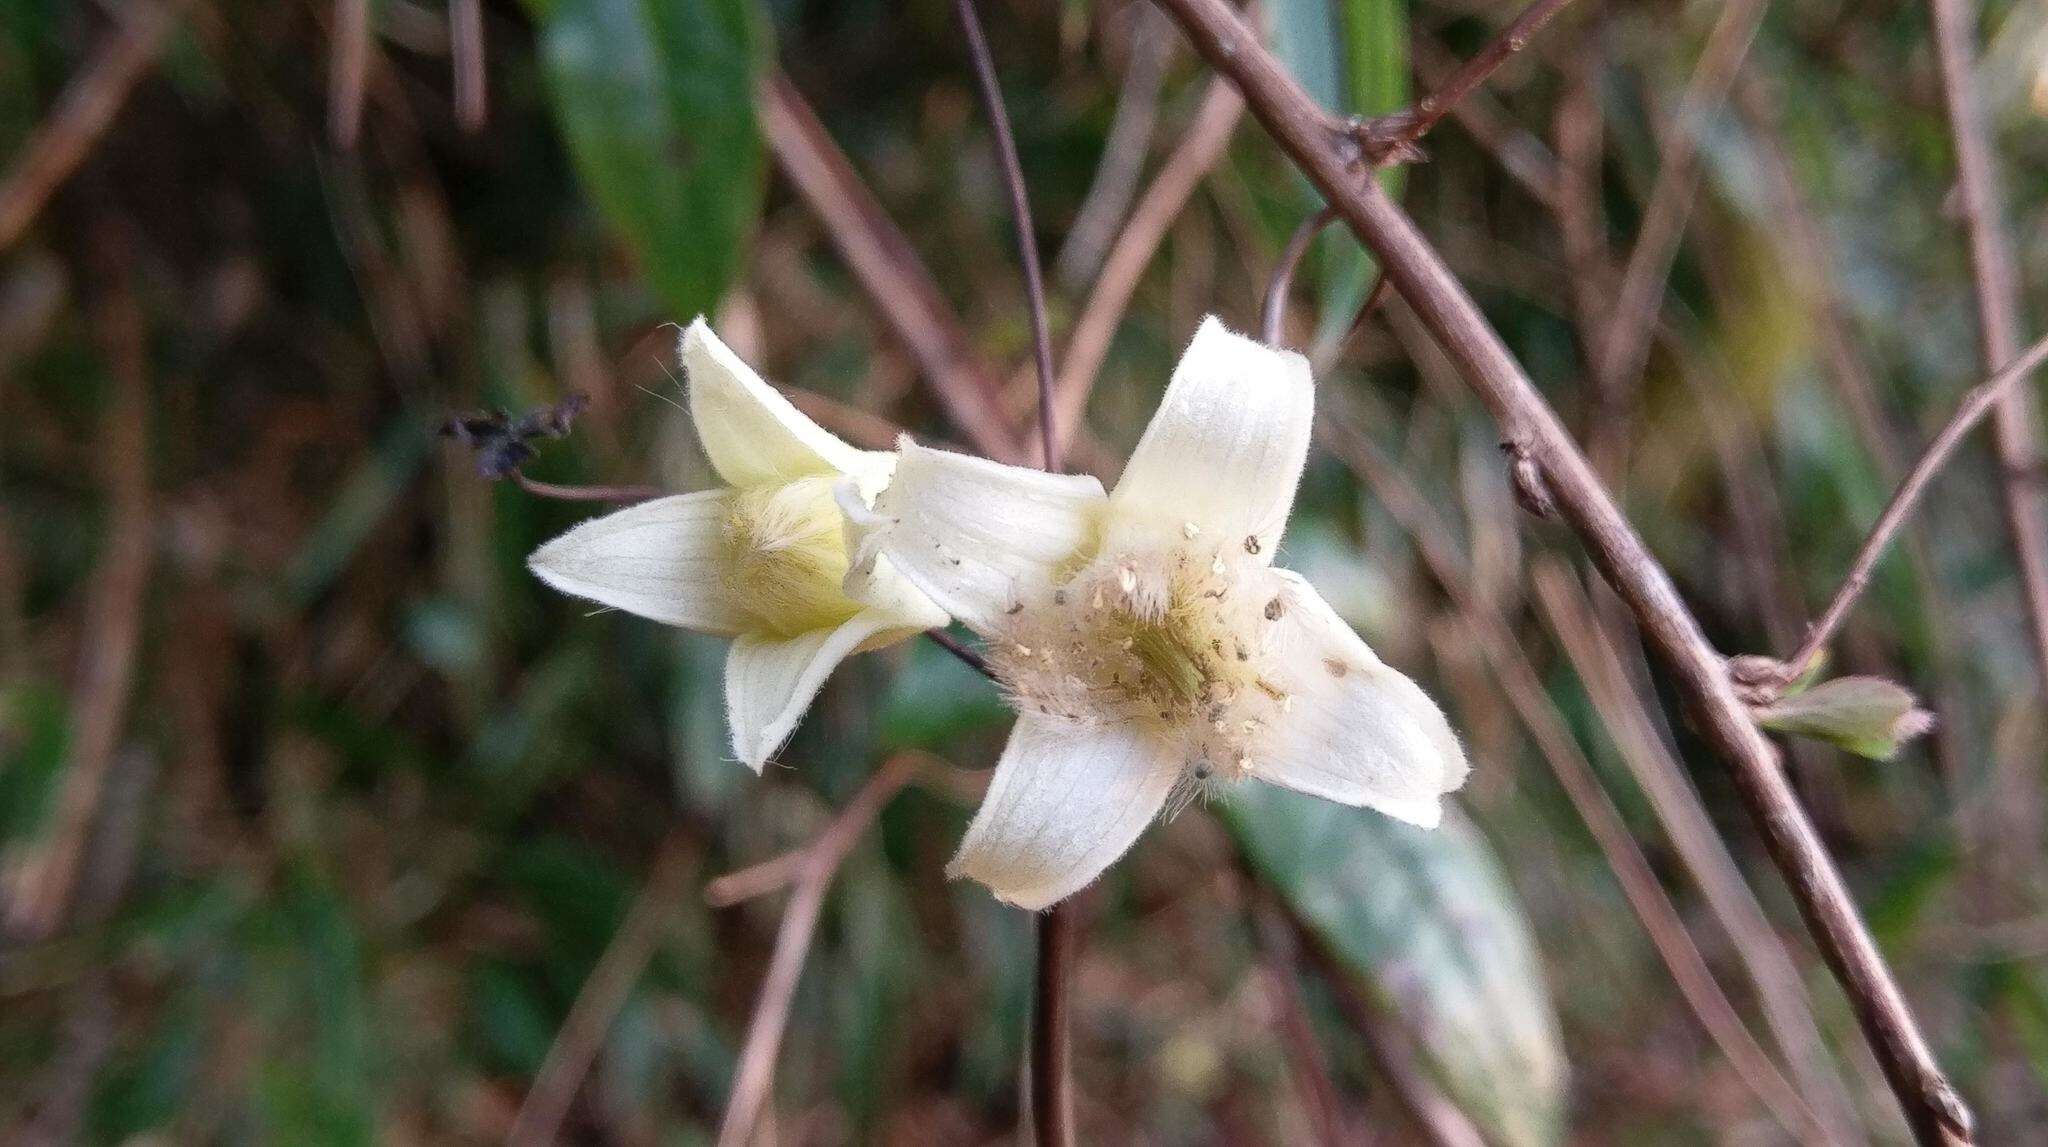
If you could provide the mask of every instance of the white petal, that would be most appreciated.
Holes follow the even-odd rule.
[[[712,466],[729,485],[746,486],[783,482],[803,476],[835,472],[856,473],[871,467],[877,457],[843,442],[800,412],[721,341],[700,315],[684,333],[681,346],[692,420]]]
[[[1307,583],[1285,571],[1277,571],[1290,584],[1286,613],[1275,625],[1273,654],[1285,671],[1281,686],[1290,697],[1267,751],[1254,761],[1254,775],[1273,783],[1344,804],[1372,808],[1422,827],[1434,827],[1441,817],[1440,795],[1460,788],[1470,770],[1461,747],[1438,705],[1409,678],[1384,664]]]
[[[952,619],[948,614],[899,572],[887,556],[876,554],[871,562],[851,568],[843,583],[842,590],[850,599],[871,610],[894,619],[901,625],[919,630],[945,627]]]
[[[1239,546],[1269,562],[1284,527],[1307,455],[1313,417],[1313,383],[1308,360],[1232,333],[1212,316],[1204,321],[1178,365],[1159,406],[1115,488],[1108,548],[1118,551],[1184,543],[1190,525],[1206,545]]]
[[[741,612],[731,596],[728,554],[722,530],[730,510],[730,491],[714,490],[651,500],[581,524],[539,548],[529,557],[529,566],[540,579],[557,590],[661,622],[703,632],[730,636],[741,627]]]
[[[787,639],[752,633],[743,634],[733,642],[728,657],[726,676],[727,711],[735,756],[758,773],[770,757],[786,742],[827,677],[840,662],[854,653],[898,640],[920,631],[920,627],[904,627],[888,616],[865,610],[835,628],[821,628]]]
[[[847,597],[865,607],[901,619],[904,624],[921,629],[940,628],[950,623],[952,617],[899,572],[891,560],[879,552],[880,542],[878,531],[887,523],[870,508],[882,485],[870,486],[864,478],[848,478],[834,485],[834,496],[841,509],[850,567],[841,587]],[[893,471],[897,456],[888,453],[889,468],[881,473],[885,482]],[[865,542],[869,551],[864,557],[861,551]]]
[[[986,885],[1002,900],[1030,910],[1042,909],[1087,885],[1125,852],[1158,813],[1181,774],[1181,761],[1167,747],[1127,726],[1089,728],[1025,714],[1019,720],[996,767],[992,784],[947,872],[950,876],[966,876]]]
[[[868,510],[841,483],[840,504],[848,519],[855,574],[870,570],[882,558],[945,611],[980,632],[988,633],[1027,595],[1049,588],[1056,577],[1092,548],[1106,499],[1097,480],[1088,476],[1052,474],[918,446],[906,437],[901,443],[894,477]]]

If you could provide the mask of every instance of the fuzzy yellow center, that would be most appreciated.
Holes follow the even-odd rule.
[[[1095,724],[1137,723],[1170,742],[1183,757],[1188,789],[1255,774],[1262,736],[1291,704],[1269,657],[1273,627],[1288,610],[1287,590],[1269,568],[1234,554],[1189,548],[1099,558],[1044,600],[1021,602],[991,644],[992,664],[1021,708],[1056,719]]]
[[[735,489],[723,531],[731,559],[730,589],[751,629],[786,638],[817,629],[837,626],[858,612],[858,605],[846,597],[841,586],[849,567],[840,513],[831,493],[838,475],[819,475],[776,485]]]

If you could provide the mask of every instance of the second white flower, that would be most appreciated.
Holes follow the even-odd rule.
[[[1313,413],[1313,386],[1306,360],[1233,334],[1211,317],[1199,330],[1112,495],[1091,477],[1053,475],[904,443],[893,479],[870,508],[856,495],[841,499],[858,540],[852,577],[880,558],[988,641],[991,664],[1021,716],[953,867],[1021,907],[1042,908],[1083,887],[1122,854],[1160,812],[1210,788],[1253,778],[1431,827],[1440,819],[1440,796],[1461,786],[1468,768],[1456,738],[1435,703],[1407,677],[1386,666],[1300,576],[1271,566],[1306,458]]]

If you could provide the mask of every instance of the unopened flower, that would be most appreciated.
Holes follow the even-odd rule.
[[[683,335],[681,350],[692,419],[712,467],[730,487],[655,499],[582,524],[538,549],[528,563],[541,580],[561,591],[682,628],[734,638],[727,662],[726,697],[734,754],[757,772],[788,737],[833,667],[852,653],[884,646],[949,620],[932,602],[882,564],[850,579],[846,533],[834,490],[844,481],[855,499],[871,498],[889,479],[896,456],[853,448],[811,421],[739,359],[699,317]]]
[[[1438,706],[1411,680],[1385,665],[1301,577],[1271,565],[1305,460],[1311,430],[1313,386],[1306,360],[1233,334],[1211,317],[1198,331],[1113,494],[1091,477],[1055,475],[902,443],[895,477],[871,504],[850,488],[841,499],[857,538],[855,569],[885,561],[987,640],[990,663],[1020,714],[986,797],[949,871],[979,880],[1012,904],[1040,909],[1085,886],[1129,848],[1148,822],[1199,794],[1253,778],[1430,827],[1439,822],[1441,795],[1460,787],[1469,767]]]

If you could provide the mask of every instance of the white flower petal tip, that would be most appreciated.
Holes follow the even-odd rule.
[[[1280,539],[1307,456],[1313,420],[1313,378],[1307,359],[1231,332],[1212,316],[1203,322],[1177,366],[1165,394],[1111,497],[1115,508],[1110,546],[1135,548],[1174,541],[1191,527],[1212,545],[1240,546],[1259,561],[1269,563]]]
[[[1086,886],[1126,852],[1163,807],[1180,776],[1180,762],[1155,741],[1130,728],[1084,727],[1025,715],[1019,721],[998,764],[991,787],[947,871],[950,877],[965,877],[984,884],[1002,901],[1032,911],[1044,909]]]
[[[1258,763],[1256,775],[1269,782],[1347,805],[1372,808],[1410,823],[1433,828],[1441,818],[1440,797],[1461,787],[1470,771],[1464,751],[1440,708],[1417,683],[1384,663],[1307,583],[1289,571],[1273,571],[1288,590],[1288,603],[1274,633],[1275,650],[1288,669],[1283,687],[1289,696],[1287,719],[1277,726],[1269,758]]]
[[[804,415],[729,348],[700,316],[685,329],[680,348],[692,419],[711,466],[731,486],[761,485],[832,472],[859,474],[871,468],[874,456],[848,445]]]
[[[855,653],[893,642],[919,631],[877,612],[863,612],[835,628],[817,629],[786,640],[746,633],[735,640],[727,656],[726,697],[733,752],[738,759],[758,774],[788,740],[828,676],[842,661]]]
[[[728,491],[710,491],[655,499],[583,523],[538,548],[527,560],[530,570],[552,589],[664,623],[711,634],[730,635],[742,628],[742,614],[729,589],[729,562],[721,531],[730,507]]]

